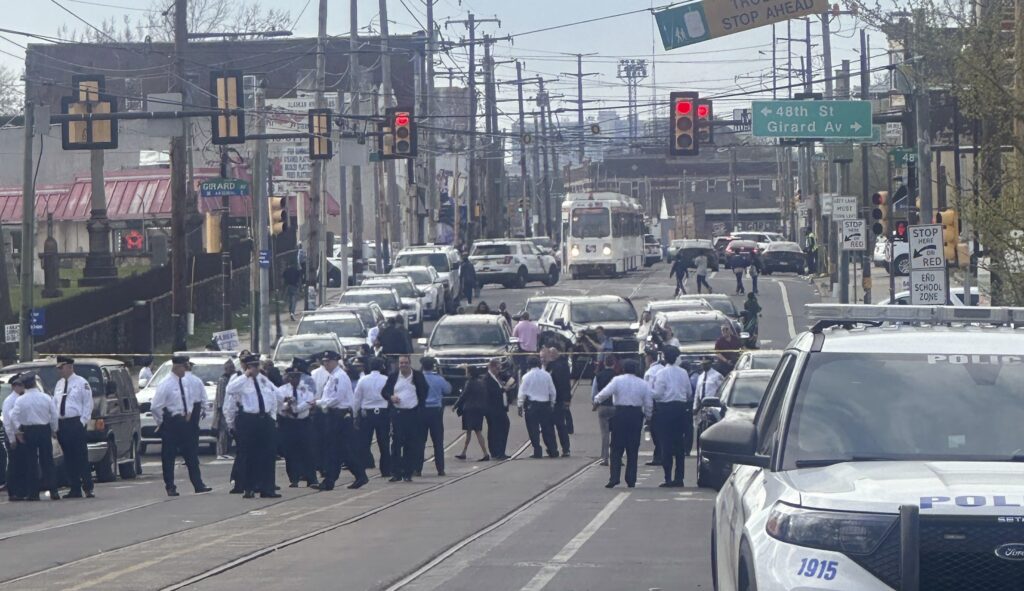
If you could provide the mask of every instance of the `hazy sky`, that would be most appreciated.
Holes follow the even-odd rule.
[[[517,58],[525,61],[526,75],[552,78],[577,69],[572,53],[597,54],[585,57],[584,71],[602,74],[585,80],[585,98],[605,101],[587,106],[621,107],[625,102],[625,88],[615,75],[619,57],[648,58],[653,75],[645,81],[640,93],[641,105],[650,103],[653,92],[663,101],[671,90],[698,90],[705,96],[771,87],[772,27],[740,33],[668,52],[655,42],[654,18],[649,11],[551,31],[526,34],[536,29],[651,7],[651,0],[436,0],[435,11],[443,37],[454,41],[467,33],[462,25],[443,26],[446,18],[464,19],[468,10],[481,18],[500,18],[501,26],[491,22],[478,27],[479,34],[516,37],[496,44],[497,60]],[[78,29],[86,27],[50,0],[36,0],[5,12],[3,27],[54,36],[62,23]],[[143,16],[150,6],[149,0],[58,0],[62,5],[93,24],[110,17]],[[837,69],[842,58],[854,61],[853,70],[857,71],[857,28],[863,25],[852,16],[833,18],[833,64]],[[389,0],[388,7],[392,34],[422,29],[418,23],[425,23],[425,0]],[[315,36],[318,0],[262,0],[262,6],[289,10],[296,21],[293,31],[298,36]],[[0,41],[0,63],[20,69],[26,38],[4,34]],[[328,33],[343,34],[349,30],[349,1],[330,0]],[[747,107],[751,98],[771,98],[770,90],[758,96],[716,100],[716,113],[720,116],[733,107]],[[377,29],[378,1],[360,0],[360,21]],[[816,17],[812,23],[816,76],[821,77],[821,23]],[[576,79],[564,77],[548,86],[552,93],[565,93],[570,100],[576,97]],[[881,33],[872,35],[874,66],[883,61]],[[515,65],[510,63],[498,66],[498,79],[514,79]],[[451,52],[459,68],[466,68],[466,49]],[[779,69],[785,68],[786,49],[784,40],[777,45]],[[793,38],[804,38],[804,21],[793,21]],[[794,44],[794,67],[798,67],[805,46]],[[776,29],[779,38],[787,37],[785,23]],[[508,127],[511,121],[505,117],[499,125]],[[511,112],[512,104],[504,103],[502,109]],[[452,59],[444,58],[445,66],[452,66]],[[641,107],[642,118],[648,107]]]

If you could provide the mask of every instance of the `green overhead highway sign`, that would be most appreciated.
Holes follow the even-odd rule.
[[[669,50],[795,18],[828,12],[830,8],[829,0],[704,0],[674,7],[654,13],[665,49]]]
[[[754,137],[820,139],[829,138],[864,139],[872,138],[872,109],[869,101],[823,101],[779,100],[777,101],[753,101],[752,106],[753,123],[752,132]]]

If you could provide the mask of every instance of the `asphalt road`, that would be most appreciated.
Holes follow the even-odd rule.
[[[713,492],[696,488],[692,459],[687,468],[687,489],[660,489],[660,468],[642,467],[638,488],[605,490],[608,469],[598,466],[598,424],[588,400],[589,382],[579,384],[573,407],[576,429],[570,458],[534,460],[528,457],[524,422],[511,413],[510,453],[521,452],[512,460],[501,462],[458,461],[453,456],[461,450],[458,417],[446,412],[446,477],[437,477],[429,461],[423,476],[410,483],[389,484],[377,478],[358,492],[341,488],[329,493],[284,487],[281,500],[244,500],[227,492],[230,462],[203,455],[203,476],[214,492],[192,496],[183,466],[176,472],[182,496],[171,500],[164,495],[157,454],[147,454],[142,478],[97,486],[97,499],[13,504],[0,500],[0,590],[61,589],[199,589],[220,591],[256,588],[325,588],[355,590],[538,590],[710,589],[709,530]],[[616,294],[631,297],[639,310],[648,300],[672,297],[667,265],[661,265],[620,280],[566,280],[551,289],[532,284],[522,291],[487,287],[482,298],[494,308],[503,301],[516,312],[532,294]],[[807,280],[787,275],[761,278],[762,347],[784,347],[796,331],[807,327],[802,306],[819,298]],[[726,271],[710,280],[716,291],[732,292],[735,280]],[[641,462],[651,457],[650,443],[641,448]],[[287,482],[279,461],[278,483]],[[481,455],[474,442],[469,458]]]

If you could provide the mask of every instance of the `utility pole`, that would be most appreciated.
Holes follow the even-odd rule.
[[[862,28],[860,32],[860,70],[861,100],[870,100],[870,60],[866,30]],[[866,142],[861,142],[861,177],[862,193],[861,197],[862,211],[868,212],[872,210],[870,198],[872,192],[869,187],[870,179],[870,145]],[[870,258],[874,250],[874,233],[869,231],[866,243],[866,250],[862,258],[862,281],[864,289],[864,304],[872,304],[871,262]]]
[[[222,197],[222,216],[220,220],[221,244],[222,284],[222,330],[231,330],[233,321],[231,307],[231,254],[229,245],[230,213],[230,197],[226,195]],[[228,178],[229,153],[227,147],[220,147],[220,178]]]
[[[348,258],[349,254],[348,244],[350,237],[349,201],[350,195],[348,180],[348,167],[344,164],[343,159],[338,159],[342,161],[339,168],[340,204],[340,234],[339,238],[341,271],[340,286],[343,293],[347,287],[350,271]],[[337,103],[339,112],[344,112],[345,94],[340,88],[337,93]],[[339,127],[339,141],[337,145],[341,146],[341,135]],[[358,181],[353,177],[353,185]],[[326,298],[322,298],[321,302],[326,302]],[[323,269],[327,270],[326,264]]]
[[[436,0],[425,0],[426,6],[427,30],[427,44],[425,86],[424,115],[429,122],[435,110],[434,105],[435,73],[434,58],[437,48],[436,44],[437,36],[434,8]],[[437,183],[436,156],[434,141],[435,136],[433,132],[427,131],[425,135],[427,149],[426,164],[427,188],[426,186],[427,209],[431,216],[435,216],[439,213],[440,201],[439,188]],[[437,225],[432,218],[428,218],[427,238],[431,242],[435,242]]]
[[[915,73],[911,81],[913,85],[913,116],[915,120],[916,132],[915,142],[917,155],[918,192],[920,200],[920,218],[923,223],[933,223],[935,219],[934,213],[932,189],[932,163],[930,117],[931,110],[929,89],[924,77]],[[915,11],[914,35],[924,35],[926,24],[920,11]],[[915,71],[919,63],[915,61],[912,67]],[[1023,25],[1018,23],[1015,29],[1020,29]],[[1021,35],[1017,32],[1015,39]],[[1019,70],[1019,65],[1014,68]]]
[[[8,270],[8,263],[11,259],[7,252],[6,244],[0,235],[0,324],[12,324],[14,313],[12,306]],[[31,123],[34,118],[32,113],[34,106],[31,100],[26,95],[25,108],[25,148],[23,157],[30,162],[32,152],[31,145],[33,138],[31,132],[33,127]],[[8,364],[16,360],[15,345],[4,343],[0,345],[0,363]],[[26,328],[25,318],[23,314],[20,321],[21,341],[22,346],[28,340],[31,353],[31,334]],[[23,211],[28,207],[27,203],[31,202],[34,211],[34,195],[29,195],[29,191],[23,191]],[[34,220],[34,217],[23,216],[22,225],[22,237],[35,236],[30,227],[29,232],[25,232],[26,220]],[[31,175],[24,175],[22,182],[28,184]],[[24,237],[22,243],[22,251],[25,247]]]
[[[531,175],[532,187],[532,202],[537,206],[535,211],[542,212],[544,209],[541,202],[540,194],[543,187],[539,185],[540,179],[542,179],[540,159],[540,139],[538,136],[533,143],[532,157],[533,165],[533,174]],[[537,115],[533,114],[533,124],[534,135],[537,136],[540,129]],[[549,233],[550,225],[550,221],[544,220],[543,231],[549,238],[553,236]],[[537,227],[540,228],[540,223]]]
[[[730,175],[729,188],[731,202],[731,231],[737,231],[738,215],[737,178],[736,174],[737,158],[736,151],[738,146],[734,145],[730,146],[729,177]]]
[[[388,227],[388,242],[384,245],[386,250],[377,252],[378,261],[385,260],[388,267],[390,267],[392,242],[400,240],[402,211],[399,198],[394,160],[389,160],[383,162],[386,172],[386,186],[387,202],[389,210]],[[389,28],[387,6],[387,0],[379,0],[379,18],[381,30],[380,36],[381,53],[382,93],[385,107],[392,106],[391,56],[389,46]]]
[[[544,89],[544,83],[543,79],[538,79],[539,87],[537,102],[540,108],[541,140],[543,143],[543,181],[544,201],[543,206],[545,229],[546,235],[550,238],[554,238],[553,227],[551,217],[551,186],[548,155],[549,157],[550,145],[548,139],[548,129],[547,120],[545,114],[548,108],[549,101],[547,93]]]
[[[256,353],[266,353],[269,346],[269,326],[264,327],[265,321],[264,309],[269,310],[269,284],[267,274],[259,262],[262,250],[269,249],[269,234],[267,160],[267,147],[266,140],[256,140],[253,170],[253,222],[255,227],[253,231],[254,242],[251,269],[253,288],[253,305],[250,316],[251,320],[251,350]],[[265,80],[258,83],[255,95],[256,114],[255,118],[257,134],[266,133],[265,102]],[[307,255],[307,269],[311,259]],[[307,297],[305,291],[301,295]],[[268,336],[264,338],[265,331]]]
[[[600,75],[595,72],[583,73],[583,57],[594,54],[576,54],[577,62],[577,71],[574,73],[563,73],[563,75],[571,76],[577,78],[577,123],[579,136],[578,141],[578,158],[581,165],[585,157],[585,141],[586,133],[584,127],[584,103],[590,101],[584,101],[583,94],[583,81],[585,77]]]
[[[352,166],[350,175],[352,190],[351,198],[352,204],[352,217],[356,221],[352,225],[352,249],[353,273],[358,278],[363,272],[363,244],[364,240],[363,229],[364,211],[362,193],[362,166]],[[362,100],[361,93],[361,65],[358,51],[359,47],[358,32],[358,0],[350,0],[350,39],[349,70],[348,79],[351,98],[350,111],[354,117],[353,121],[358,123]],[[342,216],[347,216],[349,212],[342,212]],[[347,284],[343,284],[342,289],[347,289]]]
[[[521,200],[523,212],[523,226],[524,236],[531,238],[532,234],[531,200],[528,193],[527,182],[528,177],[526,156],[527,144],[523,141],[526,136],[522,70],[522,62],[516,60],[516,66],[517,78],[518,120],[520,139],[520,157],[519,161],[521,178]]]
[[[25,124],[23,164],[23,190],[21,272],[20,276],[21,290],[20,331],[21,335],[20,362],[29,362],[33,360],[33,339],[31,331],[31,311],[34,305],[33,299],[34,293],[34,276],[35,204],[34,165],[33,161],[34,119],[34,105],[26,92],[26,98],[24,116]],[[7,285],[6,260],[5,256],[4,265],[0,270],[4,275],[0,287],[4,287],[5,309],[0,311],[10,316],[9,291]]]
[[[187,273],[186,240],[186,220],[188,192],[186,179],[187,169],[187,161],[185,137],[179,134],[171,138],[170,155],[171,167],[171,240],[173,351],[187,350],[186,318],[188,310],[186,277]],[[183,100],[186,79],[185,62],[185,54],[188,45],[187,34],[187,8],[188,0],[174,0],[174,69],[170,86],[171,92],[181,94]],[[256,314],[255,308],[251,313]]]
[[[323,160],[312,160],[310,187],[310,207],[307,216],[307,230],[308,242],[305,246],[307,254],[307,268],[314,277],[319,277],[317,293],[319,301],[324,302],[326,286],[326,271],[325,264],[326,250],[332,246],[325,243],[326,234],[321,226],[327,221],[321,217],[321,204],[323,200],[323,187],[324,169]],[[316,60],[315,105],[318,110],[326,107],[325,95],[326,75],[325,55],[327,31],[327,0],[319,0],[317,49]]]
[[[483,205],[480,210],[486,217],[481,216],[480,223],[480,237],[493,238],[501,236],[498,229],[505,217],[497,199],[494,184],[493,169],[493,160],[495,156],[496,110],[496,94],[494,80],[494,64],[491,52],[493,40],[489,35],[483,35],[484,55],[484,83],[485,127],[486,133],[484,155],[485,155],[482,194]]]

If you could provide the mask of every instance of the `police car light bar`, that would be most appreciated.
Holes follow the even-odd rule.
[[[819,304],[807,304],[806,311],[809,319],[819,321],[828,321],[836,323],[876,323],[893,322],[943,324],[958,323],[974,323],[1004,325],[1013,324],[1024,325],[1024,308],[992,307],[917,306],[883,306],[861,305]]]

